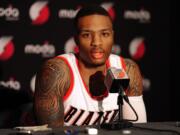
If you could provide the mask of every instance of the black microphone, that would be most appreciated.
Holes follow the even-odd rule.
[[[108,69],[107,72],[106,76],[105,77],[104,83],[107,89],[110,93],[118,93],[121,88],[121,86],[124,90],[127,89],[127,88],[129,84],[130,79],[129,78],[125,71],[123,69],[119,69],[114,67],[112,67]]]
[[[126,100],[125,98],[129,99],[128,98],[123,90],[127,89],[128,88],[130,79],[129,78],[125,71],[122,69],[117,68],[113,67],[112,67],[107,70],[107,73],[105,77],[104,83],[107,89],[110,93],[117,93],[119,94],[117,98],[117,103],[119,107],[118,108],[119,113],[118,114],[118,120],[111,123],[105,123],[100,126],[103,128],[112,130],[117,129],[127,128],[132,126],[132,123],[127,121],[123,120],[123,112],[122,108],[123,102],[123,97]]]

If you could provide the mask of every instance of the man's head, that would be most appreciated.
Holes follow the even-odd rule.
[[[112,46],[114,42],[113,37],[113,26],[111,18],[108,13],[105,9],[99,6],[90,6],[80,9],[80,11],[76,14],[74,25],[75,23],[75,28],[76,32],[75,39],[76,42],[79,47],[79,57],[82,62],[89,66],[97,66],[105,64],[105,63],[111,52]]]
[[[94,14],[98,15],[101,15],[109,17],[109,18],[111,21],[112,23],[112,19],[108,12],[102,7],[100,6],[94,5],[91,5],[84,7],[79,10],[75,17],[74,22],[75,32],[78,33],[79,32],[78,23],[79,18],[90,15],[96,15]]]

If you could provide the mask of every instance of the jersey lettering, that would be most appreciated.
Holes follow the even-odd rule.
[[[70,106],[68,110],[66,112],[64,118],[64,122],[69,124],[72,125],[78,126],[83,125],[96,125],[104,123],[108,123],[114,121],[118,113],[118,109],[112,110],[111,111],[99,112],[86,111],[81,109],[78,109],[72,106]]]

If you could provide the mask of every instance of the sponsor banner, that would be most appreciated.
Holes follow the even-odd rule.
[[[151,97],[146,99],[147,95],[156,94],[162,95],[162,90],[165,98],[168,99],[168,94],[169,88],[161,84],[168,84],[169,80],[165,72],[169,71],[168,64],[169,49],[168,28],[167,24],[169,23],[167,11],[161,8],[165,3],[163,2],[160,8],[156,8],[149,2],[145,0],[139,1],[132,1],[128,0],[124,1],[118,0],[110,0],[106,1],[102,0],[94,1],[77,1],[71,0],[67,1],[39,0],[34,1],[32,0],[20,2],[1,0],[0,5],[0,90],[7,89],[12,89],[16,91],[30,91],[34,94],[35,86],[35,77],[41,66],[44,61],[57,55],[64,53],[75,52],[75,53],[79,51],[78,47],[74,41],[73,36],[74,38],[73,20],[79,9],[84,5],[97,4],[106,9],[112,18],[114,29],[114,44],[112,48],[112,53],[131,59],[136,62],[141,70],[141,73],[143,77],[143,89],[146,97],[145,98],[148,105],[155,102]],[[166,106],[164,101],[162,106]],[[155,117],[158,119],[161,115]],[[163,68],[159,67],[163,64]],[[151,112],[159,110],[156,109]]]

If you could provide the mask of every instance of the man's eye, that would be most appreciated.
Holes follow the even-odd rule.
[[[91,36],[91,34],[89,33],[83,33],[80,35],[84,38],[90,38]]]
[[[102,32],[102,36],[105,37],[111,36],[110,35],[110,33],[108,32]]]

